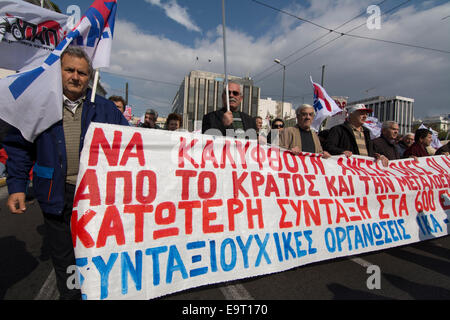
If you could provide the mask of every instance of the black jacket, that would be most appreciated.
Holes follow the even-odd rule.
[[[324,150],[328,151],[332,155],[339,155],[346,151],[350,151],[354,154],[359,155],[359,150],[357,146],[355,138],[350,124],[346,121],[344,123],[331,128],[326,141],[324,145]],[[374,157],[375,153],[373,148],[373,144],[370,138],[370,132],[367,128],[363,127],[363,131],[365,139],[366,145],[367,150],[370,157]]]
[[[223,116],[227,109],[222,109],[215,111],[211,112],[203,116],[202,125],[202,133],[204,133],[210,129],[218,129],[224,137],[226,134],[226,129],[233,129],[232,124],[229,128],[224,126],[222,120]],[[244,131],[251,129],[255,129],[255,137],[256,135],[256,122],[254,118],[243,112],[240,112],[241,117],[244,129]]]

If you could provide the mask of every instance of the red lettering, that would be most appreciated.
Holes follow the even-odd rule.
[[[292,178],[293,186],[295,195],[298,196],[303,196],[305,193],[305,186],[304,181],[302,176],[298,174],[294,174]]]
[[[218,225],[211,225],[210,222],[216,220],[217,216],[217,212],[211,211],[208,210],[212,207],[218,207],[222,205],[223,201],[220,199],[216,199],[214,200],[204,200],[203,203],[203,232],[206,233],[214,233],[223,232],[224,228],[224,226],[220,224]]]
[[[88,166],[96,166],[98,163],[99,152],[100,146],[108,162],[109,166],[117,166],[118,161],[122,135],[122,131],[114,131],[114,138],[111,146],[105,136],[103,129],[99,128],[95,128],[90,148],[89,155]]]
[[[290,192],[289,183],[288,181],[291,175],[287,173],[278,173],[278,177],[282,179],[283,179],[285,188],[285,194],[288,198],[290,196]]]
[[[248,228],[250,229],[254,229],[253,216],[257,216],[258,222],[258,227],[261,229],[265,228],[264,227],[263,217],[262,210],[262,203],[261,199],[256,199],[256,208],[252,208],[251,204],[251,199],[246,199],[247,208]]]
[[[236,147],[241,160],[242,168],[245,169],[247,168],[246,158],[245,155],[247,151],[250,146],[250,142],[248,142],[246,143],[244,148],[243,149],[242,144],[240,141],[236,140],[235,141]]]
[[[368,205],[368,201],[366,197],[362,197],[362,198],[356,198],[356,204],[360,212],[362,217],[365,219],[371,219],[371,215],[369,211]],[[363,200],[363,203],[361,205],[361,199]]]
[[[218,168],[220,166],[219,165],[215,156],[214,151],[214,145],[212,140],[207,140],[205,147],[203,149],[202,153],[202,157],[201,168],[205,168],[206,162],[207,161],[211,161],[213,164],[214,168]]]
[[[237,177],[237,172],[235,171],[232,172],[233,190],[233,194],[234,198],[238,198],[239,196],[239,192],[241,192],[242,193],[244,197],[249,197],[249,195],[248,193],[242,185],[242,184],[248,175],[248,172],[243,172],[241,176],[239,177]]]
[[[285,219],[287,214],[286,208],[285,210],[284,205],[286,205],[290,202],[289,201],[288,199],[277,199],[277,203],[281,210],[281,216],[279,224],[279,228],[290,228],[293,226],[292,222],[288,221],[286,223]]]
[[[224,146],[223,146],[221,162],[220,167],[222,169],[226,167],[226,158],[228,158],[231,164],[232,168],[236,169],[236,164],[231,154],[230,149],[230,143],[232,143],[228,140],[225,140]]]
[[[106,194],[106,198],[105,202],[107,206],[115,203],[116,185],[116,180],[119,178],[123,178],[124,182],[123,197],[123,204],[127,204],[131,203],[132,199],[132,176],[130,171],[117,171],[113,172],[108,172],[107,175]]]
[[[251,154],[253,160],[258,163],[260,171],[261,170],[263,169],[263,165],[266,159],[266,155],[263,148],[258,144],[257,146],[252,149]]]
[[[288,151],[284,151],[283,154],[283,159],[287,170],[292,173],[297,173],[298,171],[298,167],[297,158],[295,155]],[[292,167],[290,164],[288,160],[288,155],[293,161],[294,165]]]
[[[333,203],[333,200],[329,199],[319,199],[319,203],[322,204],[324,204],[326,207],[327,221],[329,225],[332,224],[331,213],[329,205]]]
[[[176,208],[174,202],[166,201],[168,202],[163,202],[158,205],[155,210],[155,221],[157,225],[168,225],[174,223],[176,218]],[[155,230],[153,233],[153,239],[158,239],[164,237],[174,236],[179,234],[179,229],[176,227],[170,227],[172,228],[167,228],[159,230]],[[165,210],[168,213],[166,217],[164,217],[163,213]]]
[[[317,200],[313,200],[314,210],[313,210],[308,202],[309,201],[303,200],[303,205],[305,217],[305,223],[308,228],[311,224],[311,218],[316,226],[320,226],[321,225],[320,212]]]
[[[180,209],[184,209],[185,211],[185,230],[186,234],[192,234],[192,223],[193,209],[196,208],[201,208],[201,202],[199,201],[182,201],[178,203],[178,208]]]
[[[279,197],[280,195],[277,185],[273,176],[271,175],[273,174],[268,173],[267,178],[265,193],[266,198],[267,197],[270,197],[272,192],[274,192],[276,197]]]
[[[97,177],[95,169],[87,169],[84,174],[81,180],[77,189],[74,197],[73,208],[77,208],[79,200],[89,200],[89,206],[92,207],[97,206],[101,204],[100,194]],[[86,189],[86,188],[90,189],[88,193],[83,193]]]
[[[197,174],[197,172],[193,170],[176,170],[175,175],[181,177],[182,177],[182,200],[188,200],[189,198],[189,178],[195,177]]]
[[[118,245],[121,245],[125,244],[125,238],[123,226],[120,216],[119,212],[116,206],[112,205],[113,206],[108,206],[103,217],[102,223],[100,227],[97,239],[96,246],[98,248],[104,247],[106,243],[107,237],[114,236]]]
[[[228,216],[229,226],[229,230],[234,232],[235,228],[234,216],[242,212],[244,207],[242,201],[238,199],[228,199],[227,202]]]
[[[253,171],[255,172],[251,172],[251,178],[253,193],[254,197],[258,197],[259,195],[259,191],[258,187],[264,184],[265,179],[264,176],[257,171]]]
[[[327,177],[329,176],[324,176],[325,180],[325,184],[327,188],[328,192],[330,196],[338,196],[338,192],[334,185],[336,179],[335,176]]]
[[[299,226],[300,222],[301,214],[301,210],[302,204],[301,200],[298,200],[297,206],[293,200],[291,200],[289,201],[291,206],[294,210],[296,213],[296,226]]]
[[[124,208],[124,213],[127,213],[134,214],[135,218],[135,242],[138,243],[143,241],[144,218],[144,213],[149,213],[153,211],[153,206],[151,205],[125,205]]]
[[[198,194],[201,199],[207,199],[211,198],[215,195],[217,188],[217,180],[215,175],[214,172],[208,171],[203,171],[205,172],[200,172],[198,179]],[[209,191],[205,191],[205,184],[206,186],[205,180],[208,179],[209,181]]]
[[[385,195],[377,195],[377,201],[378,201],[380,205],[379,214],[379,218],[382,219],[388,219],[389,217],[389,213],[383,213],[384,205],[383,201],[387,199],[387,196]]]
[[[184,168],[184,159],[188,160],[194,167],[194,168],[198,168],[199,166],[192,158],[187,152],[191,149],[192,149],[194,145],[198,142],[198,139],[194,139],[191,141],[189,146],[186,145],[186,140],[184,137],[180,137],[180,143],[178,157],[178,167],[180,168]]]
[[[145,164],[145,159],[143,149],[143,143],[141,134],[137,131],[132,137],[125,150],[122,156],[120,163],[121,167],[127,165],[128,160],[130,157],[133,158],[137,158],[140,166],[144,166]],[[135,148],[136,148],[136,152],[130,152]]]
[[[335,199],[336,209],[337,207],[337,212],[336,223],[339,223],[342,217],[343,218],[344,218],[347,223],[349,222],[349,219],[347,214],[344,208],[337,199]]]
[[[136,179],[136,200],[143,204],[148,204],[154,201],[156,197],[157,193],[157,178],[155,172],[148,170],[143,170],[138,173]],[[148,183],[148,194],[144,197],[144,180],[147,179]]]
[[[78,221],[78,214],[77,210],[73,210],[71,218],[71,224],[72,242],[74,247],[76,247],[77,241],[77,236],[85,248],[90,248],[94,246],[94,241],[89,233],[85,229],[86,225],[92,220],[96,213],[95,211],[89,209],[84,213]]]
[[[305,177],[308,181],[310,185],[308,189],[308,194],[311,196],[320,196],[320,193],[316,190],[314,190],[314,184],[313,180],[314,180],[317,178],[313,175],[305,175]]]
[[[339,185],[339,196],[342,196],[344,192],[345,192],[347,196],[353,195],[352,194],[350,190],[345,181],[344,176],[340,176],[338,177]],[[348,177],[351,179],[351,176]]]
[[[311,156],[309,158],[314,168],[314,170],[315,174],[319,174],[318,170],[316,169],[318,168],[320,169],[320,173],[323,175],[325,175],[325,171],[323,163],[321,157]]]
[[[282,164],[280,154],[280,149],[275,147],[272,147],[268,149],[268,153],[267,156],[270,168],[275,171],[281,171],[282,169]],[[272,153],[276,154],[275,155],[275,158],[272,157]]]

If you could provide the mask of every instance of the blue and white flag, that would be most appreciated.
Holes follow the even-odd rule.
[[[319,131],[320,126],[324,120],[328,117],[332,116],[337,113],[343,111],[336,103],[327,93],[323,87],[318,84],[313,82],[312,77],[310,79],[314,89],[314,101],[313,106],[315,110],[315,117],[312,123],[311,128],[315,130],[315,131]]]
[[[91,58],[94,69],[109,66],[111,46],[114,29],[114,22],[117,4],[117,0],[95,0],[77,25],[58,45],[48,56],[42,65],[33,69],[15,74],[0,80],[0,118],[19,129],[25,139],[31,142],[41,133],[55,123],[62,119],[62,86],[60,57],[63,51],[70,45],[81,46]]]

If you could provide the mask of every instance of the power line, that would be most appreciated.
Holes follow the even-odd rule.
[[[169,85],[175,86],[179,87],[181,85],[179,84],[168,82],[157,80],[140,77],[129,75],[124,74],[116,73],[105,71],[102,70],[103,73],[105,73],[113,75],[120,76],[125,78],[129,78],[139,80],[151,82],[154,82]]]
[[[365,23],[362,24],[353,28],[345,33],[339,33],[341,34],[337,37],[327,42],[311,51],[291,62],[286,65],[287,66],[288,66],[296,62],[314,52],[322,48],[340,38],[345,35],[348,35],[348,32],[351,32],[367,24]],[[431,48],[422,47],[413,45],[409,45],[392,41],[377,39],[367,37],[352,35],[351,36],[359,38],[368,39],[378,41],[394,43],[396,44],[403,45],[411,46],[423,49],[429,49]],[[385,14],[390,13],[398,8],[411,1],[412,0],[408,0],[392,8],[383,14]],[[279,70],[275,70],[277,71],[273,72],[258,80],[255,80],[255,82],[259,82],[265,79]],[[442,51],[443,50],[436,49],[430,49],[432,50]],[[446,51],[443,52],[448,53],[450,53],[450,52]]]
[[[356,35],[347,33],[355,29],[345,32],[340,32],[333,29],[328,28],[313,22],[307,19],[302,18],[283,10],[274,7],[264,3],[257,0],[250,0],[258,4],[269,8],[276,11],[283,13],[300,20],[311,24],[326,30],[329,32],[326,34],[335,33],[340,35],[336,38],[325,44],[327,44],[343,36],[347,36],[362,39],[370,40],[399,45],[416,48],[434,51],[444,53],[450,54],[450,51],[427,47],[395,41],[388,40]],[[391,11],[403,5],[412,0],[408,0],[401,4],[390,10]],[[274,72],[281,70],[280,68]],[[364,22],[361,26],[366,24]],[[317,50],[313,50],[311,53]],[[261,81],[261,79],[256,81]],[[322,47],[326,45],[320,46]]]
[[[310,46],[316,42],[329,35],[333,32],[329,31],[327,33],[315,39],[306,45],[296,50],[287,56],[281,59],[283,61],[287,59],[305,49]],[[362,10],[362,12],[356,16],[348,20],[335,28],[333,29],[335,30],[339,29],[345,25],[358,18],[365,14],[366,14],[366,10]],[[276,65],[271,65],[271,66],[253,76],[253,78],[257,78],[259,75],[264,73],[274,67]],[[388,0],[384,0],[375,5],[379,6]],[[278,71],[282,69],[277,70]]]
[[[368,40],[379,41],[406,46],[423,49],[446,53],[450,54],[450,51],[427,47],[410,44],[393,41],[369,37],[365,37],[351,34],[347,33],[343,33],[323,26],[306,19],[297,16],[280,9],[270,6],[257,0],[250,0],[258,4],[263,5],[272,9],[280,12],[284,14],[287,14],[300,20],[314,25],[329,31],[329,32],[333,32],[341,35],[342,36],[346,36],[359,38],[363,38]],[[399,5],[400,6],[412,0],[409,0]]]

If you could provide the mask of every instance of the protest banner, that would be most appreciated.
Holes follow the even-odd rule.
[[[316,154],[302,154],[297,156],[273,146],[259,145],[256,141],[183,132],[126,127],[93,123],[88,130],[82,152],[71,223],[73,240],[83,299],[150,299],[199,286],[284,271],[310,263],[404,245],[449,234],[450,192],[450,156],[441,156],[391,161],[387,169],[369,158],[360,156],[323,158]]]

